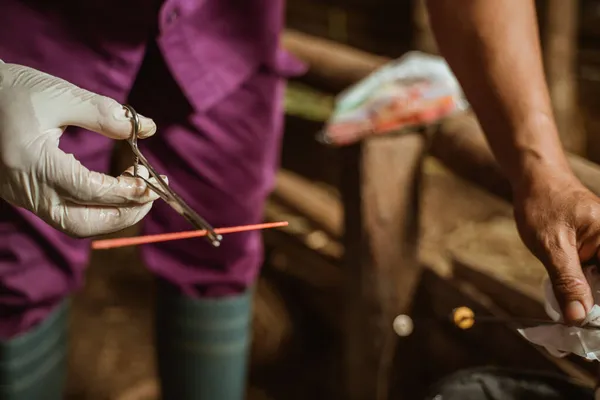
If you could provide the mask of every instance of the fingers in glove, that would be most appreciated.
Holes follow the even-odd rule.
[[[77,88],[68,94],[74,98],[70,101],[75,105],[69,110],[65,110],[60,122],[61,126],[68,125],[78,126],[101,134],[113,139],[127,139],[132,136],[133,128],[131,117],[126,109],[120,104],[113,99],[88,92],[83,89]],[[156,126],[153,120],[138,114],[140,122],[140,130],[138,133],[138,138],[146,138],[152,136],[156,131]]]
[[[26,89],[37,94],[44,108],[43,129],[48,129],[60,126],[75,125],[99,133],[114,139],[128,139],[132,133],[132,123],[123,106],[113,99],[83,89],[65,80],[28,67],[15,64],[6,64],[3,68],[5,77],[13,87]],[[140,115],[141,132],[137,135],[141,138],[149,137],[156,132],[156,125],[152,120]]]
[[[75,203],[89,205],[104,205],[113,206],[148,203],[157,199],[158,195],[150,189],[143,179],[122,175],[116,178],[111,176],[89,170],[71,155],[57,149],[51,152],[46,179],[61,196]],[[148,178],[148,171],[141,165],[138,172],[144,178]]]
[[[134,225],[144,218],[152,208],[153,202],[149,202],[144,204],[131,206],[113,207],[92,206],[73,203],[67,203],[55,210],[53,217],[54,222],[58,224],[58,228],[73,237],[84,238],[117,232]]]
[[[594,304],[591,290],[583,272],[579,257],[578,250],[575,245],[575,232],[565,231],[557,232],[546,238],[542,242],[546,254],[543,259],[551,281],[553,286],[554,293],[561,307],[565,322],[575,324],[579,324],[584,320]]]
[[[158,186],[159,185],[155,178],[150,178],[149,180],[149,173],[147,169],[147,168],[142,165],[138,165],[138,175],[143,178],[147,180],[156,186]],[[131,166],[125,170],[121,175],[121,176],[128,177],[134,177],[134,170],[135,170],[134,166]],[[164,175],[161,175],[161,177],[165,182],[167,185],[169,182],[168,177]]]

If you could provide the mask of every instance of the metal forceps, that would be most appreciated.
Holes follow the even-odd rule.
[[[517,325],[520,329],[534,327],[545,325],[562,325],[567,327],[571,326],[561,321],[546,320],[546,319],[529,318],[511,317],[504,318],[492,316],[479,316],[474,318],[475,323],[486,323],[484,322],[493,323],[511,323]],[[581,326],[572,326],[580,329],[594,331],[600,331],[600,326],[592,325],[583,325]]]
[[[138,148],[137,141],[137,137],[141,127],[139,117],[136,111],[129,105],[122,106],[129,112],[133,127],[133,131],[131,137],[127,140],[135,156],[134,167],[134,176],[144,180],[150,189],[159,195],[159,197],[175,210],[179,214],[189,221],[197,230],[205,230],[207,233],[206,237],[214,247],[218,247],[222,241],[222,236],[216,233],[211,225],[203,218],[196,213],[180,196],[175,193],[158,173],[153,168]],[[158,187],[150,182],[146,179],[138,175],[138,167],[140,163],[149,171],[150,176],[154,178],[158,183]]]

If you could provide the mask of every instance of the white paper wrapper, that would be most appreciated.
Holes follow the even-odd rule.
[[[519,333],[532,343],[542,346],[551,354],[557,357],[563,357],[569,354],[574,354],[590,360],[600,360],[600,331],[589,330],[578,327],[570,327],[558,324],[541,326],[523,329],[519,329]],[[600,326],[600,275],[596,267],[588,267],[584,272],[592,290],[595,303],[583,324]],[[546,301],[545,306],[546,312],[553,321],[562,321],[562,315],[550,282],[548,278],[544,283],[544,289]]]
[[[319,139],[324,142],[336,146],[350,145],[368,136],[374,136],[416,128],[435,123],[452,114],[465,110],[469,106],[458,82],[444,59],[440,57],[413,51],[396,60],[391,61],[336,97],[334,112],[328,121]]]

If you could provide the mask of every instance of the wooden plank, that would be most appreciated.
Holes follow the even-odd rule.
[[[421,51],[433,54],[438,54],[439,52],[435,38],[431,29],[428,13],[425,0],[413,0],[414,8],[413,7],[414,33],[414,47]]]
[[[453,259],[454,278],[476,287],[478,291],[493,299],[494,306],[488,309],[495,315],[506,318],[511,315],[526,317],[548,319],[543,304],[544,300],[542,284],[547,275],[543,266],[522,244],[515,224],[512,219],[505,217],[486,222],[469,224],[456,230],[452,235],[453,239],[447,248]],[[567,371],[584,371],[592,375],[596,366],[578,357],[571,357],[567,365],[548,355],[549,359]]]
[[[453,267],[454,276],[481,285],[482,290],[493,298],[502,308],[518,315],[539,318],[547,317],[542,305],[543,300],[542,284],[547,275],[543,265],[529,252],[520,239],[514,220],[509,217],[498,217],[485,222],[475,222],[464,224],[451,234],[452,238],[447,245],[447,249],[453,261]],[[493,282],[499,283],[494,286]]]
[[[316,186],[294,172],[287,170],[280,170],[277,175],[276,188],[274,195],[277,199],[301,214],[305,216],[321,229],[334,237],[341,238],[343,229],[343,209],[340,203],[339,197],[323,189],[319,190]]]
[[[412,35],[411,27],[411,2],[399,2],[393,1],[377,2],[353,1],[292,0],[287,3],[286,22],[288,27],[317,36],[334,40],[375,53],[395,56],[408,50],[408,46]],[[396,17],[392,19],[388,18],[391,12]]]
[[[447,248],[455,248],[460,234],[466,242],[487,228],[499,238],[506,234],[506,225],[501,230],[494,227],[494,216],[503,216],[510,229],[510,210],[508,205],[454,177],[430,159],[425,168],[425,191],[422,206],[423,249],[421,259],[432,259],[447,256]],[[289,253],[288,264],[284,273],[304,283],[309,290],[303,295],[304,301],[313,298],[313,305],[328,324],[343,324],[343,320],[336,323],[336,316],[340,316],[339,309],[348,301],[335,295],[322,297],[324,292],[339,293],[332,289],[344,279],[341,270],[330,275],[328,266],[317,252],[308,257],[310,250],[302,245],[304,239],[317,225],[306,225],[306,221],[292,224],[305,227],[288,235],[298,235],[296,251]],[[491,359],[477,361],[474,353],[481,351],[483,344],[460,332],[447,331],[450,327],[442,324],[439,331],[418,348],[430,354],[430,362],[436,362],[436,372],[447,374],[458,368],[489,363]],[[515,281],[523,280],[523,275],[518,275],[523,268],[523,263],[505,263],[504,268],[495,267],[505,277],[515,277],[498,281],[487,268],[472,274],[457,274],[460,281],[477,285],[481,292],[492,298],[497,305],[507,312],[519,314],[518,304],[509,305],[505,301],[507,297],[521,301],[529,301],[539,308],[540,303],[529,295],[519,297],[505,294],[515,292],[513,286]],[[446,312],[453,307],[464,304],[469,305],[470,298],[464,293],[457,299],[452,300],[448,291],[453,292],[446,283],[435,286],[427,284],[431,291],[429,297],[437,299],[438,311]],[[522,366],[548,369],[556,368],[576,376],[579,366],[571,371],[572,364],[550,367],[553,361],[545,358],[544,354],[534,352],[537,361],[532,362],[529,356]],[[518,241],[516,231],[511,231],[508,238],[496,246],[508,257],[522,256],[521,251],[530,256]],[[332,193],[300,177],[295,177],[301,183],[302,191],[309,193],[320,192],[318,196]],[[500,351],[504,358],[498,361],[503,365],[518,366],[521,360],[512,353]],[[401,359],[412,364],[415,349],[400,342]],[[330,203],[314,202],[312,206],[324,209],[314,214],[324,213],[327,208],[341,208],[340,201],[333,196]],[[482,252],[472,246],[463,246],[464,259],[478,259]],[[471,236],[461,235],[456,229],[467,225],[470,221],[480,229],[474,230]],[[385,344],[379,351],[388,346],[391,320],[387,320],[382,340]],[[513,332],[506,331],[512,335],[502,341],[524,341]],[[394,371],[396,376],[408,374],[399,364]],[[516,354],[531,354],[533,348],[526,343],[522,343],[528,350],[523,353],[520,349]],[[419,373],[427,375],[427,379],[433,379],[426,367]],[[501,294],[496,295],[489,288],[501,287]],[[291,195],[287,199],[303,202],[302,198]],[[381,361],[381,353],[374,352],[372,358]],[[457,354],[463,354],[463,363],[456,360]],[[499,348],[496,343],[492,346],[489,340],[486,345],[491,345],[495,351]],[[278,232],[280,243],[286,233]],[[379,376],[381,371],[378,366],[373,374]],[[342,325],[342,332],[348,332],[347,327]],[[393,314],[402,312],[399,306]],[[287,244],[283,253],[288,254]],[[338,277],[331,280],[325,276]],[[296,188],[287,193],[295,193]],[[318,259],[312,258],[318,254]],[[493,284],[483,284],[487,281]]]
[[[512,199],[512,190],[510,185],[503,175],[491,151],[476,119],[470,113],[456,118],[450,118],[443,122],[440,127],[432,137],[430,148],[430,154],[435,157],[456,174],[500,197],[506,199]]]
[[[419,264],[417,259],[419,200],[421,187],[420,182],[422,161],[426,150],[424,135],[413,134],[368,140],[359,145],[344,149],[344,173],[342,181],[342,196],[345,209],[344,259],[345,281],[345,297],[344,378],[345,398],[350,400],[371,398],[377,392],[377,399],[387,399],[392,376],[393,358],[396,340],[390,333],[390,323],[398,312],[406,309],[410,304],[419,273]],[[382,357],[382,349],[387,349]]]
[[[292,30],[286,30],[282,38],[282,43],[284,47],[309,64],[310,68],[308,79],[312,79],[320,88],[338,91],[358,81],[388,61],[388,58],[375,56],[369,53],[348,46],[340,45],[332,41],[316,37]]]
[[[586,142],[585,136],[578,113],[577,81],[576,77],[577,59],[577,46],[579,11],[579,0],[547,0],[546,15],[546,26],[544,30],[545,41],[544,58],[549,89],[557,125],[562,142],[566,149],[577,154],[584,154]]]
[[[442,274],[448,273],[450,264],[446,250],[448,243],[456,229],[470,222],[488,221],[499,216],[510,217],[512,213],[510,206],[501,200],[457,177],[433,158],[425,159],[423,183],[424,189],[421,206],[419,258]],[[312,233],[320,231],[326,238],[327,245],[318,249],[319,254],[325,255],[331,259],[343,256],[343,247],[338,247],[336,238],[341,237],[342,221],[330,215],[337,215],[342,218],[342,204],[340,198],[327,188],[293,172],[282,170],[278,177],[278,184],[275,189],[272,200],[267,208],[267,218],[274,221],[284,219],[290,221],[290,225],[282,231],[298,236],[299,243],[313,249],[308,238]],[[300,194],[309,194],[313,197],[306,198]],[[289,187],[282,191],[284,185]],[[276,210],[282,207],[286,210]]]
[[[580,15],[579,28],[579,34],[580,38],[593,38],[597,40],[600,35],[600,3],[596,0],[581,0],[580,3],[579,17]]]
[[[311,236],[318,232],[313,225],[302,216],[298,215],[291,216],[292,211],[282,212],[281,207],[272,200],[268,203],[266,210],[266,219],[275,221],[284,218],[292,221],[289,229],[273,230],[269,232],[263,232],[267,244],[276,250],[270,256],[270,266],[286,272],[291,276],[302,281],[309,287],[335,295],[341,286],[343,278],[342,271],[339,266],[343,253],[342,245],[331,237],[321,235],[320,243],[311,243]],[[301,268],[292,268],[291,265],[298,265],[293,261],[300,261]]]
[[[433,138],[430,148],[431,155],[437,158],[452,171],[487,190],[508,200],[512,198],[510,185],[501,172],[482,132],[474,116],[468,112],[457,117],[450,118],[442,123]],[[567,157],[573,171],[583,184],[594,193],[600,195],[600,166],[574,154],[568,153]]]
[[[527,368],[548,370],[553,367],[579,381],[586,386],[595,387],[595,365],[577,358],[571,359],[562,359],[553,357],[543,349],[528,342],[515,331],[520,325],[510,323],[506,325],[496,324],[486,327],[480,326],[481,330],[478,343],[486,342],[490,345],[487,350],[505,362],[515,363],[520,368]],[[471,301],[476,308],[475,313],[481,315],[492,315],[509,320],[511,314],[497,305],[497,297],[492,297],[481,291],[477,283],[458,280],[454,282],[462,294]]]
[[[398,393],[397,398],[423,399],[426,394],[423,390],[450,374],[462,369],[493,365],[499,367],[533,370],[567,374],[575,378],[587,386],[592,386],[594,382],[593,375],[587,370],[566,360],[551,359],[547,355],[521,337],[513,328],[504,324],[476,324],[471,330],[460,330],[448,320],[448,314],[457,306],[468,306],[479,315],[493,315],[504,316],[503,311],[497,307],[494,299],[482,292],[474,285],[459,279],[450,279],[439,275],[432,270],[424,268],[411,312],[414,323],[414,331],[411,336],[401,339],[399,346],[402,352],[397,355],[398,372],[397,380]]]
[[[448,243],[456,229],[470,222],[488,221],[499,216],[509,217],[513,214],[509,205],[503,201],[457,177],[433,158],[425,159],[423,183],[424,189],[421,206],[419,259],[436,269],[439,273],[446,274],[450,272],[450,265],[446,250]],[[343,209],[341,201],[331,188],[327,188],[293,172],[282,170],[278,177],[278,184],[275,189],[272,200],[267,208],[267,218],[274,221],[284,219],[290,221],[290,225],[282,230],[298,237],[298,242],[307,247],[315,249],[308,237],[315,233],[324,238],[325,246],[317,246],[319,254],[326,256],[331,260],[339,258],[343,255],[343,245],[338,247],[337,238],[342,238],[342,217]],[[336,215],[340,217],[331,218]]]

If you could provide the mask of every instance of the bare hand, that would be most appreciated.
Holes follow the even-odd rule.
[[[591,290],[583,274],[581,264],[590,261],[596,261],[600,247],[600,199],[586,188],[569,172],[542,171],[535,172],[527,184],[515,189],[515,216],[521,237],[529,248],[545,266],[553,285],[555,295],[561,307],[565,321],[576,324],[584,319],[594,304]]]

